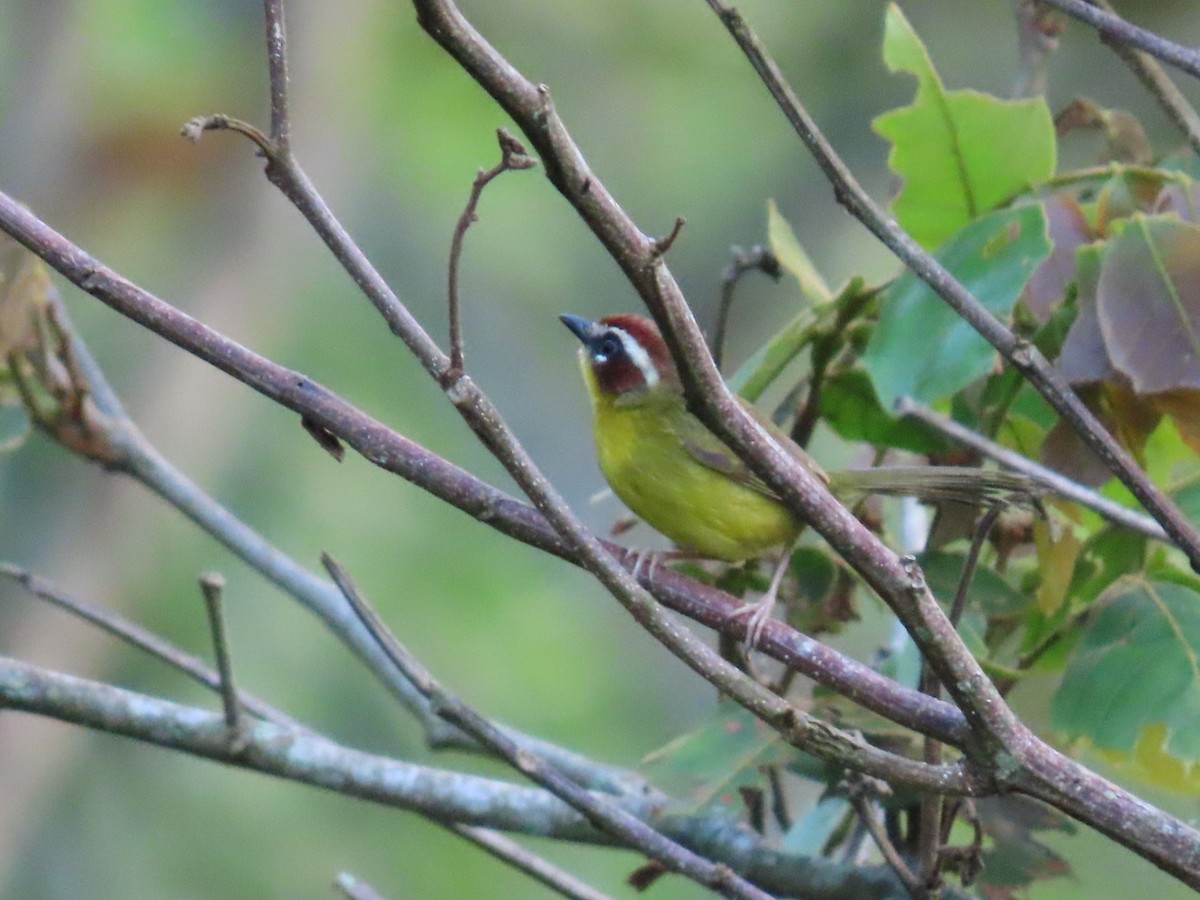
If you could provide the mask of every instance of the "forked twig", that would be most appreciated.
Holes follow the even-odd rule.
[[[224,577],[214,571],[200,575],[199,583],[207,611],[220,681],[220,693],[222,698],[225,720],[231,744],[236,750],[241,743],[243,731],[242,712],[233,678],[232,659],[225,626],[222,597],[225,584]]]
[[[501,160],[489,170],[480,169],[474,180],[467,204],[457,221],[452,238],[448,269],[448,292],[447,296],[449,319],[450,365],[443,377],[448,385],[457,379],[464,369],[463,344],[460,316],[458,277],[464,237],[470,225],[477,221],[476,209],[483,191],[490,182],[504,172],[528,169],[538,165],[529,155],[522,143],[503,127],[496,131],[501,153]]]
[[[731,247],[731,258],[722,273],[720,302],[717,310],[716,325],[711,343],[713,360],[718,369],[722,368],[730,312],[734,296],[736,285],[747,272],[759,270],[776,281],[780,279],[782,271],[778,260],[769,248],[762,245],[756,245],[745,251],[740,247]]]

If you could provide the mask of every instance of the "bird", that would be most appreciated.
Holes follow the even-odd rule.
[[[745,645],[753,650],[770,618],[789,558],[806,524],[688,408],[679,374],[659,329],[650,318],[628,312],[594,320],[568,313],[558,317],[580,342],[579,359],[593,414],[592,430],[599,467],[612,490],[631,511],[689,555],[732,563],[758,558],[780,548],[785,550],[760,601],[743,607],[738,614],[748,616]],[[1037,487],[1023,475],[971,467],[927,466],[886,467],[826,473],[815,460],[754,407],[738,398],[742,405],[777,442],[845,502],[873,494],[916,496],[927,501],[956,501],[985,506],[1030,500],[1036,504]]]

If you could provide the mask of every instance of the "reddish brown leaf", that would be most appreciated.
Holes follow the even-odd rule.
[[[1103,245],[1096,245],[1080,253],[1077,258],[1078,270],[1076,275],[1077,293],[1076,299],[1077,315],[1064,341],[1058,361],[1058,367],[1065,378],[1074,385],[1099,383],[1114,378],[1116,373],[1109,358],[1100,327],[1096,299]]]
[[[1044,203],[1048,232],[1053,245],[1052,254],[1037,267],[1023,291],[1021,300],[1039,323],[1044,323],[1063,299],[1068,285],[1076,276],[1076,251],[1078,247],[1093,240],[1094,236],[1077,201],[1069,194],[1059,193],[1047,198]]]
[[[1132,389],[1142,395],[1183,388],[1200,388],[1200,228],[1171,216],[1134,215],[1105,255],[1096,289],[1096,308],[1104,344],[1114,367],[1129,379]]]

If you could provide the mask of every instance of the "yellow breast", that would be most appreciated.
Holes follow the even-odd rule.
[[[677,432],[678,417],[689,415],[678,397],[653,398],[635,405],[627,405],[594,395],[594,434],[600,468],[614,491],[633,512],[678,545],[708,557],[731,561],[753,558],[770,549],[793,540],[801,530],[796,521],[779,502],[698,462],[684,447]]]

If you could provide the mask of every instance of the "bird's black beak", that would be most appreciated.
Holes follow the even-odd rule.
[[[596,322],[580,316],[568,313],[559,315],[560,320],[583,344],[588,345],[602,330],[601,326]]]

